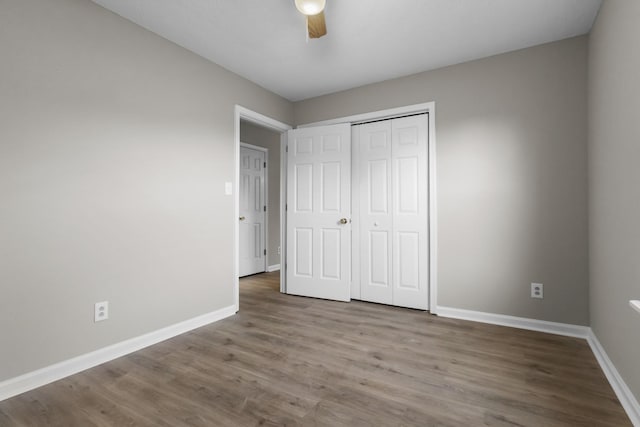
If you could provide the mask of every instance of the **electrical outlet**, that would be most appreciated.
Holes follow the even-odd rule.
[[[277,254],[280,255],[281,253],[281,249],[279,245],[277,249]]]
[[[531,283],[531,298],[543,299],[543,284],[539,283]]]
[[[95,303],[94,314],[94,322],[97,322],[107,320],[109,317],[109,310],[108,301],[105,301],[101,302]]]

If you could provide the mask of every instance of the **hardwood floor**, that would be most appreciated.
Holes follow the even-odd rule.
[[[241,309],[237,315],[0,403],[0,426],[219,426],[288,425],[328,426],[631,426],[628,419],[584,340],[431,316],[423,312],[359,302],[341,303],[282,295],[278,291],[278,272],[241,279]]]

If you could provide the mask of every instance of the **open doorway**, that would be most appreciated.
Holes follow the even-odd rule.
[[[241,142],[239,168],[239,260],[239,276],[244,277],[249,275],[262,273],[267,270],[268,220],[268,197],[267,162],[270,151],[266,148]]]
[[[280,270],[280,255],[281,251],[280,238],[280,133],[242,119],[240,125],[239,194],[239,277]]]
[[[286,183],[282,171],[285,148],[286,132],[291,126],[236,105],[236,118],[235,139],[236,161],[235,210],[236,215],[235,228],[235,282],[236,310],[239,310],[240,294],[240,277],[257,279],[257,276],[268,275],[272,284],[276,278],[279,291],[284,292],[284,282],[280,280],[281,274],[282,254],[285,250],[284,241],[284,201],[282,196]]]

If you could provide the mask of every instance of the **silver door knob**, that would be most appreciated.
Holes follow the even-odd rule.
[[[245,216],[240,216],[239,219],[240,221],[244,221],[246,219]]]
[[[344,218],[340,219],[339,223],[342,224],[346,224],[348,223],[348,219],[347,218]]]

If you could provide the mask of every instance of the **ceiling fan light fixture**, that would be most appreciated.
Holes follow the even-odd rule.
[[[310,16],[316,15],[322,12],[325,8],[326,0],[295,0],[295,5],[299,12],[305,15]]]

